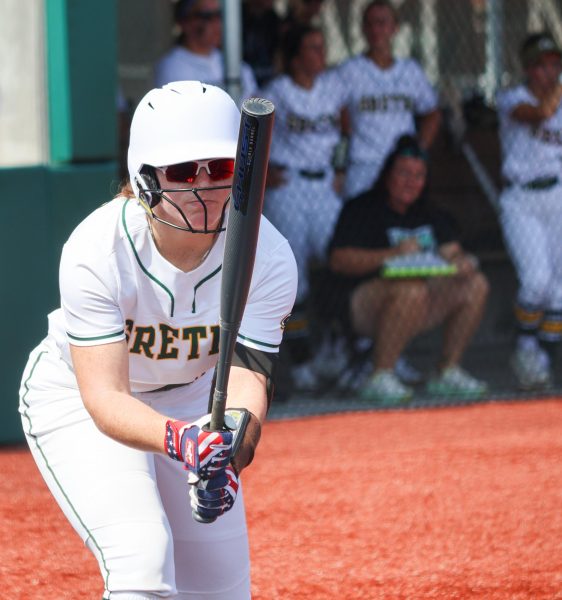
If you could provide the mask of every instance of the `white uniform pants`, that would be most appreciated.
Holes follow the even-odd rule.
[[[264,207],[264,214],[289,242],[296,259],[298,271],[298,284],[296,304],[304,301],[309,291],[308,269],[310,260],[314,258],[323,261],[327,260],[327,249],[343,202],[333,189],[333,173],[328,170],[323,178],[313,179],[302,176],[298,171],[286,169],[285,174],[286,182],[281,188],[267,188]]]
[[[514,185],[503,191],[500,198],[501,222],[505,241],[518,275],[520,286],[518,294],[518,302],[522,305],[534,306],[549,309],[562,310],[562,185],[558,185],[546,190],[526,190]]]
[[[98,561],[105,585],[105,598],[113,600],[148,600],[164,598],[219,600],[248,600],[250,596],[249,554],[243,500],[240,490],[234,508],[212,524],[196,524],[191,515],[185,471],[182,464],[166,457],[129,448],[108,438],[97,429],[83,405],[76,388],[73,374],[50,343],[44,341],[31,355],[23,376],[20,394],[20,410],[25,433],[35,460],[49,488],[66,516]],[[209,382],[206,376],[190,385],[163,392],[137,394],[143,401],[170,416],[190,421],[206,412]]]

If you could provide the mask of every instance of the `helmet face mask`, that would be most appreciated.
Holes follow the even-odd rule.
[[[156,169],[150,166],[143,166],[138,180],[139,198],[140,203],[151,218],[173,228],[193,233],[217,233],[225,230],[225,215],[230,199],[229,193],[224,201],[219,222],[211,228],[209,222],[209,213],[206,200],[200,195],[200,191],[231,190],[231,185],[208,186],[202,187],[186,187],[162,188],[158,180]],[[200,207],[203,214],[203,227],[194,226],[180,206],[173,198],[178,194],[192,194],[194,200]],[[153,209],[163,202],[173,207],[179,216],[183,224],[173,222],[158,214]]]
[[[152,89],[140,102],[132,118],[128,160],[129,176],[133,190],[141,205],[150,217],[171,227],[193,233],[215,233],[223,230],[229,197],[226,193],[218,223],[209,223],[209,213],[205,198],[208,191],[216,196],[216,191],[230,189],[230,185],[212,185],[198,186],[195,178],[169,185],[163,171],[168,167],[205,159],[235,159],[240,119],[240,112],[231,97],[220,88],[194,81],[183,81],[168,84],[162,88]],[[203,222],[194,225],[179,205],[185,206],[185,199],[188,194],[193,197],[193,203],[201,206]],[[208,166],[198,168],[206,168],[211,184],[216,180]],[[180,219],[166,218],[166,213],[170,214],[170,206]],[[153,210],[161,204],[163,209]]]

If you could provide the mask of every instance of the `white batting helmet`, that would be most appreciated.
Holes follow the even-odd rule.
[[[152,182],[147,181],[142,172],[144,166],[160,167],[189,161],[219,157],[235,159],[240,121],[240,112],[232,98],[221,88],[196,81],[181,81],[167,84],[162,88],[153,89],[144,96],[137,107],[133,116],[130,131],[130,140],[128,152],[128,169],[131,183],[136,196],[140,197],[140,186],[148,197],[149,203]]]

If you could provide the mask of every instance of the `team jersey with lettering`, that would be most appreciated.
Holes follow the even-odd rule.
[[[335,71],[328,70],[317,77],[311,89],[306,89],[298,85],[287,75],[281,75],[274,79],[263,91],[263,96],[274,103],[276,115],[270,154],[270,161],[275,164],[303,170],[323,170],[330,166],[334,148],[340,137],[340,113],[346,97],[341,81]]]
[[[225,89],[224,65],[223,54],[218,50],[214,50],[207,56],[194,53],[182,46],[175,46],[158,61],[155,70],[155,87],[161,87],[170,82],[188,80],[201,81]],[[251,67],[245,63],[241,64],[241,98],[245,99],[255,95],[257,90],[257,84]]]
[[[64,246],[60,270],[61,308],[49,314],[49,337],[55,341],[65,362],[72,368],[68,345],[88,346],[127,340],[131,388],[135,392],[156,389],[165,385],[191,382],[216,365],[218,354],[220,285],[225,233],[220,233],[204,262],[192,271],[186,273],[175,267],[160,255],[151,236],[144,210],[133,200],[117,198],[96,210],[79,225]],[[247,304],[238,337],[239,343],[267,352],[277,352],[281,341],[284,320],[292,308],[296,291],[296,265],[288,243],[264,217],[261,224],[254,270]]]
[[[418,63],[412,59],[396,59],[389,69],[381,69],[369,58],[364,55],[358,55],[347,60],[338,69],[349,95],[348,103],[352,129],[349,153],[350,162],[373,162],[381,165],[399,137],[404,134],[415,133],[415,114],[423,115],[435,110],[438,104],[437,95]]]
[[[520,122],[510,116],[515,107],[522,104],[538,105],[539,101],[524,84],[500,91],[497,96],[497,105],[500,129],[499,130],[503,157],[502,174],[508,180],[515,183],[525,183],[541,177],[547,177],[558,176],[561,168],[562,148],[562,105],[559,106],[555,114],[537,125]]]

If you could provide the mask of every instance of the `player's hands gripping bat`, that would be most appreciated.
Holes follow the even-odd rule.
[[[222,475],[230,460],[232,452],[233,433],[229,431],[209,431],[210,415],[206,415],[193,423],[169,420],[166,424],[166,452],[171,458],[183,462],[189,473],[189,482],[194,484],[203,479],[211,479]]]
[[[248,295],[252,276],[262,210],[274,115],[274,105],[266,99],[252,98],[243,103],[229,214],[226,235],[222,274],[220,313],[220,333],[219,354],[212,403],[210,430],[215,432],[232,430],[238,428],[237,435],[242,439],[244,422],[234,423],[230,420],[225,429],[225,413],[228,382],[234,348]],[[193,516],[197,521],[206,523],[214,521],[216,517],[208,517],[194,509]]]

